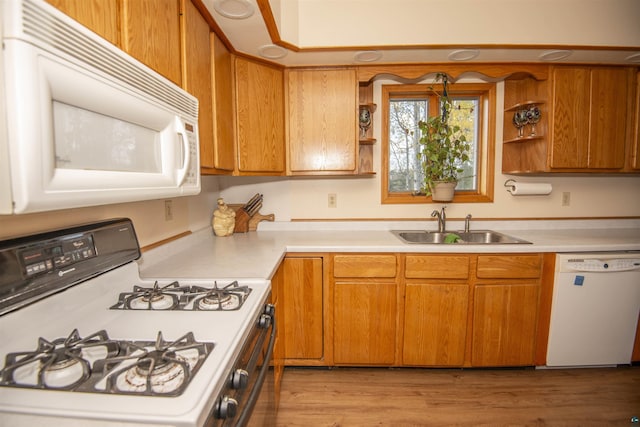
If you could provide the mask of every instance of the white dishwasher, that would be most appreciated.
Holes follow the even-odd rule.
[[[630,363],[640,307],[640,252],[625,252],[623,253],[582,253],[557,255],[547,356],[547,367],[575,366],[609,366]]]

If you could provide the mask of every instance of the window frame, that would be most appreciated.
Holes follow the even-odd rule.
[[[457,83],[448,85],[448,92],[450,96],[479,96],[482,110],[480,114],[479,133],[481,137],[477,148],[478,152],[478,163],[477,167],[479,172],[477,191],[456,191],[452,203],[482,203],[493,202],[493,195],[495,167],[496,105],[496,83]],[[382,84],[381,89],[381,102],[382,106],[381,117],[381,204],[403,204],[434,203],[430,196],[408,192],[400,192],[390,193],[388,189],[389,181],[389,100],[395,98],[416,98],[442,92],[442,85],[432,84]],[[437,109],[429,108],[431,114],[438,113]],[[437,103],[429,101],[430,106]]]

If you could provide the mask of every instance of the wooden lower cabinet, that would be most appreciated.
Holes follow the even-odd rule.
[[[397,284],[386,282],[361,283],[347,282],[339,282],[334,285],[334,305],[333,309],[334,327],[334,363],[342,364],[390,365],[394,363],[397,331],[396,326]]]
[[[403,365],[428,366],[463,366],[465,355],[469,291],[468,284],[407,283],[405,290],[403,357]]]
[[[283,274],[280,301],[284,300],[284,325],[281,329],[284,342],[285,364],[292,365],[326,366],[341,365],[379,366],[484,367],[543,365],[548,326],[548,314],[551,302],[548,295],[553,282],[553,257],[540,254],[354,254],[286,257],[281,267]]]
[[[319,360],[323,358],[323,260],[320,256],[304,258],[285,258],[281,265],[282,275],[280,296],[284,301],[281,312],[286,321],[280,331],[283,338],[285,364],[293,364],[297,361],[304,365],[304,361]]]
[[[396,280],[398,259],[395,254],[337,254],[332,257],[333,280],[332,284],[333,294],[333,360],[335,364],[390,365],[395,363],[397,336],[398,285]]]
[[[475,289],[473,318],[471,366],[520,366],[533,365],[535,345],[539,286],[535,284],[505,284],[503,285],[478,285]]]

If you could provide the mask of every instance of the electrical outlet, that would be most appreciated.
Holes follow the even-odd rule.
[[[337,197],[336,193],[329,193],[328,196],[328,207],[331,208],[336,208],[337,206]]]
[[[173,213],[172,200],[165,200],[164,208],[165,214],[165,221],[168,221],[173,220]]]
[[[571,194],[570,192],[563,192],[562,195],[562,200],[561,205],[564,206],[570,206],[570,202]]]

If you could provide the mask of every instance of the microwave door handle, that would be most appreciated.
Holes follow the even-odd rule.
[[[183,168],[178,169],[178,186],[182,186],[187,176],[188,171],[190,166],[191,159],[188,139],[186,135],[184,130],[176,132],[180,138],[182,143],[181,147],[182,151],[183,163]]]

